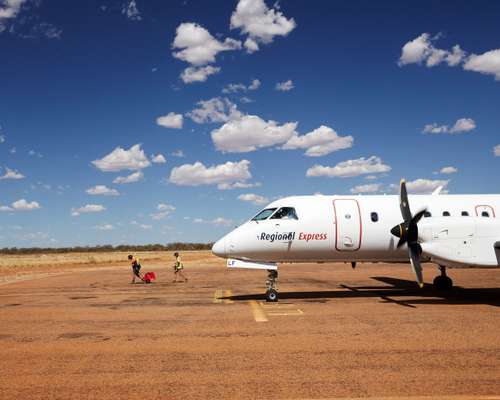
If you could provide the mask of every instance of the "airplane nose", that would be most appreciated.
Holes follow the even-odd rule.
[[[225,245],[226,240],[225,237],[223,237],[215,243],[214,244],[212,248],[212,253],[217,256],[220,257],[225,258],[226,256],[226,243]]]

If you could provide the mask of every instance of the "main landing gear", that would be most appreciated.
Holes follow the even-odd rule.
[[[267,290],[266,289],[265,297],[267,302],[277,302],[278,300],[278,293],[276,284],[277,284],[278,275],[278,271],[276,270],[268,270],[268,278],[266,282],[266,286]]]
[[[446,274],[446,267],[444,266],[439,266],[439,267],[441,274],[435,278],[433,282],[434,288],[438,290],[445,291],[451,290],[453,286],[453,282],[451,278],[449,278]]]

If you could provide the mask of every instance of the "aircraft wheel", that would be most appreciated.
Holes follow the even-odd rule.
[[[434,279],[433,283],[434,287],[438,290],[445,291],[451,290],[453,286],[453,282],[452,279],[447,276],[438,276]]]
[[[271,289],[267,291],[265,295],[267,303],[268,302],[277,302],[278,300],[278,293],[275,289]]]

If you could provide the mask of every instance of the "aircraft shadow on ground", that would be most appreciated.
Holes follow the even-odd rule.
[[[295,292],[279,291],[279,300],[316,300],[320,302],[325,302],[329,299],[360,298],[379,298],[384,302],[392,303],[407,307],[414,308],[419,305],[436,304],[480,304],[500,307],[500,288],[464,288],[456,286],[451,291],[437,291],[432,285],[427,284],[421,289],[417,287],[415,281],[385,277],[370,277],[389,286],[357,286],[339,285],[340,289],[323,291],[311,291]],[[266,300],[263,293],[243,295],[235,295],[222,298],[235,301]]]

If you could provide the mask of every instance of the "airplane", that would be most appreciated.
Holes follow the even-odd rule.
[[[278,263],[299,263],[350,262],[353,268],[360,262],[402,263],[409,260],[419,286],[424,285],[421,262],[433,262],[439,266],[440,273],[432,283],[437,290],[451,290],[453,283],[446,273],[446,268],[500,268],[500,195],[441,195],[442,186],[429,195],[408,195],[405,180],[401,180],[399,198],[395,195],[376,195],[332,196],[322,195],[286,197],[271,203],[256,215],[217,241],[212,248],[213,254],[226,259],[228,268],[248,268],[268,271],[265,297],[268,302],[278,301],[277,281],[278,277]]]

